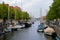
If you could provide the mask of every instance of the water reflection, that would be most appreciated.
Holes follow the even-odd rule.
[[[5,34],[4,35],[2,40],[55,40],[50,36],[43,35],[45,34],[40,32],[39,33],[36,31],[37,29],[38,24],[39,26],[39,22],[35,22],[34,26],[33,24],[32,27],[25,29],[13,32],[12,32]]]
[[[38,35],[39,39],[36,40],[56,40],[54,39],[50,36],[44,35],[44,33],[38,33]],[[1,40],[13,40],[14,35],[16,35],[15,32],[14,33],[4,34],[3,39]],[[35,40],[37,37],[36,38],[33,37]],[[31,36],[30,40],[32,38]],[[19,40],[21,39],[16,39]],[[28,39],[27,37],[26,39]],[[21,37],[21,36],[20,35],[20,37]]]
[[[49,40],[56,40],[50,36],[45,35],[46,39]]]

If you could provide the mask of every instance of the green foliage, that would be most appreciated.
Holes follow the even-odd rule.
[[[23,12],[23,19],[26,20],[30,19],[29,14],[27,12]]]
[[[16,18],[17,20],[22,19],[21,14],[22,16],[21,12],[22,14],[21,10],[16,10]]]
[[[11,8],[8,4],[4,4],[4,1],[3,4],[0,4],[0,19],[8,19],[8,7],[9,9],[9,19],[13,19],[11,20],[15,19],[15,11],[16,13],[16,20],[22,19],[22,14],[23,16],[23,20],[28,20],[29,18],[29,14],[27,12],[23,12],[21,9],[17,9],[14,7],[12,6]]]
[[[8,11],[7,13],[8,9],[8,5],[4,5],[4,3],[2,4],[0,4],[0,18],[7,19]]]
[[[46,18],[48,19],[46,20],[51,20],[60,18],[60,0],[54,0],[54,1],[51,7],[50,6],[50,10],[49,10]]]
[[[9,7],[9,19],[14,19],[15,13],[14,15],[15,12],[13,7],[11,7],[13,8]]]

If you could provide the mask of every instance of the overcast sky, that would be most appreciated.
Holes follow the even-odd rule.
[[[26,11],[32,16],[37,18],[40,17],[41,12],[43,17],[44,16],[46,15],[50,5],[52,4],[53,0],[21,0],[23,1],[20,0],[0,0],[0,3],[2,3],[2,1],[5,1],[3,2],[10,4],[8,5],[16,6],[16,5],[22,8],[22,10]],[[22,2],[22,6],[21,4]]]

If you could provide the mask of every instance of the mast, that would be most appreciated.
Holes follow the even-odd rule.
[[[21,1],[21,7],[23,11],[23,5],[22,0]],[[23,21],[23,12],[21,12],[22,19]]]
[[[14,17],[16,21],[16,7],[15,9],[16,5],[17,4],[14,4],[15,8],[14,6],[15,17]]]
[[[42,7],[40,10],[40,22],[42,22]]]
[[[16,8],[14,9],[15,13],[15,21],[16,19]]]

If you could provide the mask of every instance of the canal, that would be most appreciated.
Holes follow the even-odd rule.
[[[32,26],[28,28],[21,29],[12,33],[8,33],[8,34],[4,36],[4,40],[54,40],[49,36],[45,36],[44,33],[40,32],[37,32],[37,28],[40,23],[38,22],[40,21],[36,21],[33,25],[32,23]]]

